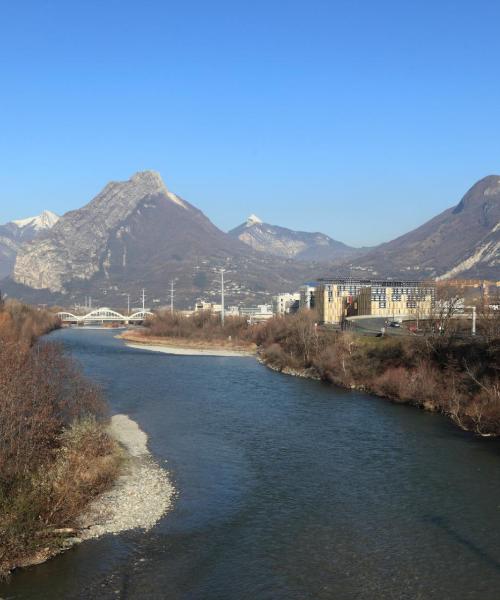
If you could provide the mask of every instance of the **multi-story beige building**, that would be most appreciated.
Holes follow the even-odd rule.
[[[328,324],[339,324],[348,316],[354,316],[371,315],[396,319],[400,317],[413,316],[423,318],[431,314],[435,299],[435,284],[431,282],[409,281],[380,281],[347,279],[340,279],[319,280],[316,295],[316,307],[318,311],[320,322]]]

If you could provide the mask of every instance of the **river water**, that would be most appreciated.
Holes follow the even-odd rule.
[[[86,373],[103,385],[113,413],[128,413],[148,434],[152,454],[168,467],[178,493],[172,511],[149,533],[132,532],[87,542],[45,564],[16,573],[9,584],[0,585],[0,598],[53,599],[99,598],[215,600],[278,599],[496,599],[500,597],[500,442],[480,439],[460,431],[442,417],[312,381],[285,376],[266,369],[251,358],[183,357],[126,348],[113,331],[63,330],[50,336],[64,343],[82,365]]]

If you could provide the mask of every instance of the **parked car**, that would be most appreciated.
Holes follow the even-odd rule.
[[[390,327],[394,327],[398,328],[402,326],[401,325],[399,322],[395,321],[391,321],[389,324]]]

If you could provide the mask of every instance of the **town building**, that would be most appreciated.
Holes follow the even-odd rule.
[[[435,283],[418,281],[396,281],[360,280],[348,278],[318,280],[316,295],[316,308],[319,314],[319,322],[327,324],[340,324],[347,316],[376,316],[396,319],[411,316],[424,318],[432,313],[435,300]]]
[[[315,298],[317,286],[314,284],[309,283],[304,285],[299,288],[299,292],[300,296],[299,305],[300,309],[313,309],[315,306]]]
[[[240,316],[246,317],[248,321],[252,323],[268,320],[274,316],[273,314],[272,305],[268,304],[263,304],[265,305],[261,305],[250,307],[240,307]]]
[[[488,302],[490,297],[495,297],[500,292],[500,282],[491,280],[471,279],[452,279],[438,278],[436,285],[438,292],[449,290],[453,291],[464,296],[466,300],[471,302],[480,300]]]
[[[205,311],[213,313],[222,313],[222,306],[223,305],[205,301],[201,300],[196,302],[194,309],[194,312],[201,312]]]
[[[272,308],[274,315],[279,316],[283,316],[292,312],[296,312],[298,310],[300,301],[300,293],[282,293],[272,297]]]

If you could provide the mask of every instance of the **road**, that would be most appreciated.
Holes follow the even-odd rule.
[[[403,336],[411,335],[407,328],[402,323],[401,327],[390,327],[385,324],[391,321],[384,317],[373,317],[361,318],[348,319],[349,326],[352,331],[364,335],[376,335],[377,333],[381,333],[382,328],[385,327],[385,334],[393,336]]]

